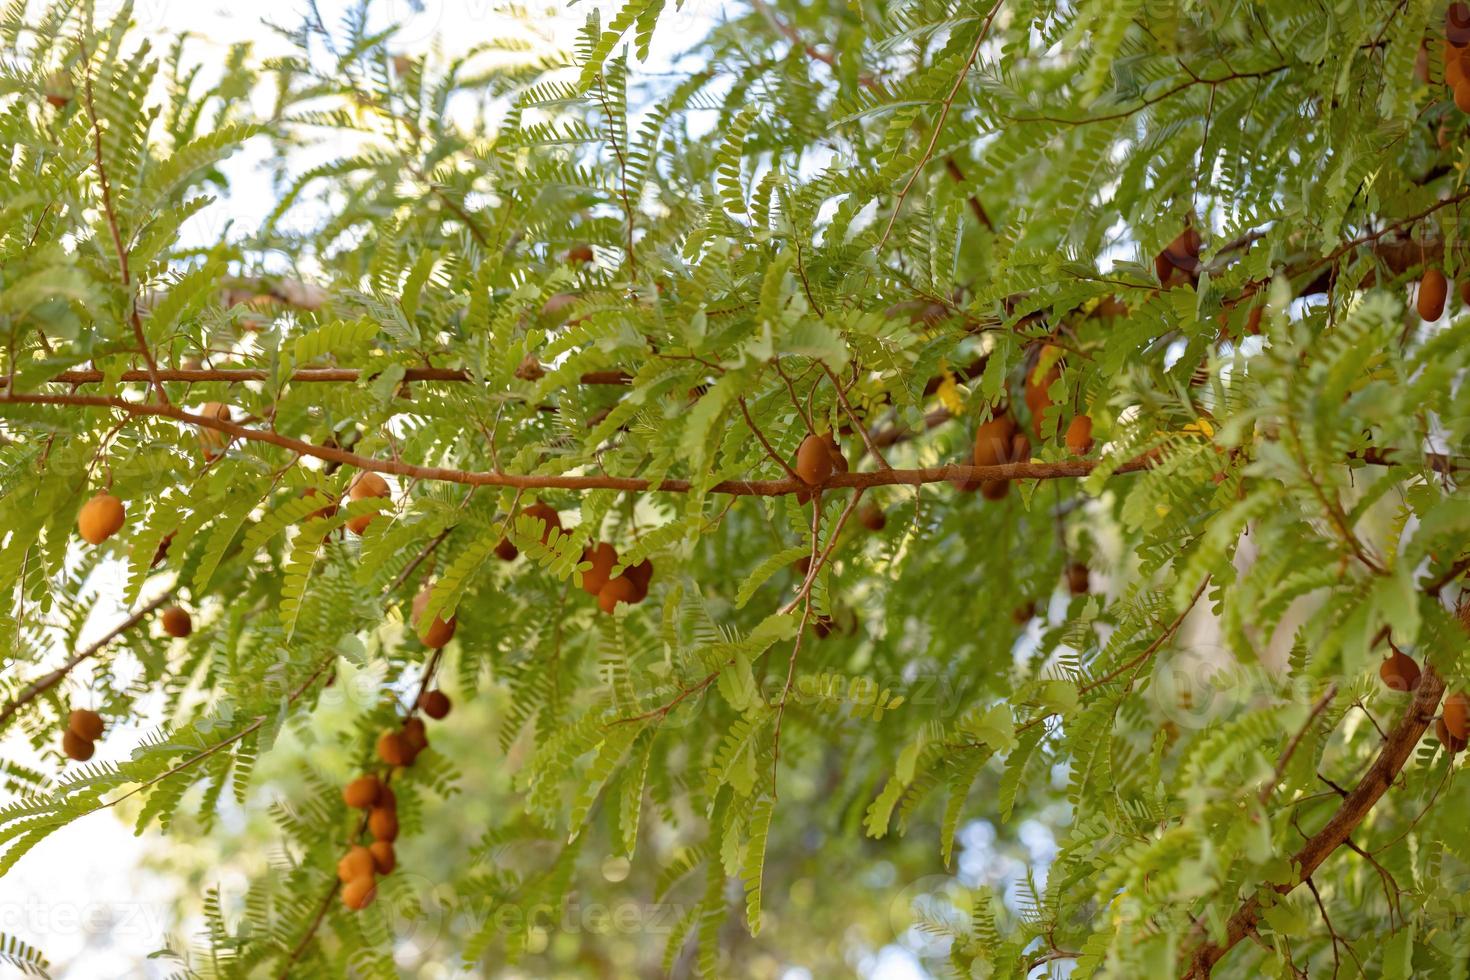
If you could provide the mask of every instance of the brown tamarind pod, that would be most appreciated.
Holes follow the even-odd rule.
[[[1470,5],[1463,2],[1456,2],[1449,5],[1445,14],[1445,38],[1451,45],[1462,48],[1470,44]]]
[[[370,872],[368,875],[352,879],[344,884],[342,890],[342,898],[345,906],[355,911],[362,910],[371,905],[376,896],[376,884],[373,876]]]
[[[800,478],[809,485],[817,485],[826,481],[833,472],[834,464],[829,439],[815,434],[809,434],[799,445],[796,456],[795,470]]]
[[[858,515],[860,522],[870,531],[875,532],[882,531],[886,525],[886,516],[881,507],[874,503],[870,503],[863,506]]]
[[[231,436],[227,433],[211,428],[199,427],[198,438],[203,457],[207,460],[213,460],[223,453],[228,446]],[[227,422],[232,420],[232,414],[229,407],[221,403],[210,402],[203,405],[199,414],[206,418]]]
[[[527,353],[514,371],[514,376],[521,380],[532,381],[538,380],[544,376],[545,372],[537,356],[533,353]]]
[[[47,76],[44,87],[44,98],[49,105],[56,108],[63,108],[71,102],[75,95],[75,87],[67,73],[63,71],[54,71]]]
[[[1391,690],[1402,693],[1412,690],[1419,682],[1421,674],[1420,668],[1412,658],[1395,649],[1381,665],[1379,673],[1384,684]]]
[[[1042,427],[1045,412],[1052,404],[1050,393],[1051,387],[1061,375],[1061,359],[1053,353],[1056,349],[1054,345],[1047,344],[1043,346],[1036,363],[1027,373],[1023,390],[1024,400],[1030,412],[1032,434],[1038,439],[1043,438]],[[1043,372],[1042,365],[1050,361],[1050,367]]]
[[[1457,691],[1446,696],[1442,708],[1442,717],[1448,730],[1454,737],[1463,741],[1470,737],[1470,696],[1463,691]]]
[[[1069,452],[1078,456],[1084,456],[1092,450],[1094,443],[1092,435],[1092,421],[1089,415],[1081,414],[1074,417],[1069,424],[1065,436],[1065,442]]]
[[[1029,601],[1014,608],[1011,613],[1011,620],[1017,625],[1023,625],[1035,616],[1036,612],[1036,603],[1033,601]]]
[[[378,803],[383,789],[381,782],[375,774],[366,774],[350,781],[343,789],[343,798],[347,806],[358,809],[366,809]]]
[[[1439,740],[1451,754],[1456,754],[1465,749],[1468,740],[1456,736],[1451,733],[1442,718],[1435,720],[1436,734]]]
[[[1264,304],[1256,304],[1250,310],[1247,317],[1246,326],[1246,333],[1257,336],[1261,334],[1261,322],[1264,310]]]
[[[1431,267],[1424,272],[1420,282],[1416,305],[1418,314],[1426,321],[1436,321],[1442,316],[1448,292],[1448,282],[1442,271],[1437,268]]]
[[[1192,225],[1187,227],[1155,257],[1155,270],[1161,284],[1167,288],[1197,282],[1200,265],[1199,259],[1202,242],[1198,232]]]
[[[93,741],[82,736],[68,728],[63,734],[62,741],[63,752],[70,758],[76,761],[88,761],[94,754],[95,746]]]
[[[638,601],[638,587],[625,573],[609,581],[598,594],[598,606],[606,614],[612,614],[619,602],[633,604]]]
[[[812,620],[812,628],[813,632],[818,639],[825,639],[832,633],[835,627],[835,621],[830,617],[822,616]]]
[[[632,601],[639,604],[647,597],[654,571],[653,565],[650,559],[645,558],[638,563],[627,568],[623,574],[634,584],[636,597]]]
[[[519,552],[515,545],[507,538],[503,537],[499,543],[495,546],[494,552],[497,558],[506,562],[514,561],[518,556]]]
[[[1017,431],[1017,426],[1009,414],[1002,414],[977,426],[974,438],[972,456],[973,466],[989,466],[1008,462],[1013,449],[1014,437]]]
[[[1463,62],[1460,57],[1462,51],[1445,42],[1442,52],[1442,58],[1444,71],[1443,78],[1445,85],[1452,89],[1465,78]]]
[[[374,871],[375,866],[372,854],[367,847],[360,845],[355,845],[348,850],[339,861],[337,865],[337,874],[340,880],[345,883],[361,877],[371,877]]]
[[[391,490],[386,480],[375,472],[365,471],[358,476],[349,489],[348,495],[351,500],[358,500],[370,498],[391,498]],[[362,535],[377,514],[372,512],[351,518],[346,525],[354,534]]]
[[[338,509],[338,503],[324,492],[314,487],[306,487],[302,493],[302,498],[315,498],[319,497],[327,501],[324,506],[308,514],[305,519],[309,520],[330,518],[335,515]]]
[[[94,545],[99,545],[121,529],[125,521],[125,510],[121,501],[116,497],[108,493],[99,493],[91,498],[83,505],[78,514],[78,530],[83,539]]]
[[[369,850],[372,856],[376,872],[380,875],[386,875],[392,872],[396,867],[396,856],[393,842],[378,840],[369,845]]]
[[[828,452],[832,462],[834,473],[849,473],[849,462],[835,434],[828,433]]]
[[[397,839],[399,828],[396,810],[378,805],[369,812],[368,828],[376,840],[391,843]]]
[[[1074,562],[1068,565],[1066,569],[1066,577],[1069,590],[1073,595],[1082,595],[1090,591],[1090,577],[1088,568],[1084,563]]]
[[[431,589],[426,585],[415,597],[412,604],[412,620],[423,644],[430,649],[439,649],[448,644],[453,637],[457,627],[457,619],[453,615],[447,620],[436,614],[426,628],[423,621],[431,596]]]
[[[1470,79],[1463,78],[1453,86],[1453,102],[1462,113],[1470,113]]]
[[[812,559],[810,555],[804,555],[792,562],[791,568],[796,575],[804,578],[808,573],[811,567]]]
[[[591,563],[592,567],[582,573],[582,588],[587,594],[596,596],[608,582],[612,569],[618,562],[617,552],[611,545],[604,542],[598,542],[584,550],[582,560]]]
[[[179,638],[186,638],[192,634],[192,620],[188,612],[177,605],[166,608],[160,618],[163,629],[170,637]]]
[[[389,730],[382,733],[377,742],[376,749],[379,759],[386,764],[392,766],[405,766],[411,764],[413,753],[411,748],[401,733]]]
[[[902,319],[913,325],[925,324],[931,326],[943,320],[948,314],[948,309],[942,304],[920,299],[909,299],[897,302],[884,309],[883,314],[887,319]]]
[[[540,310],[540,315],[544,317],[555,317],[577,302],[579,298],[576,294],[567,292],[555,293],[547,299]]]
[[[591,246],[584,243],[579,243],[570,247],[566,254],[566,261],[570,264],[584,264],[594,261],[595,253]]]
[[[88,741],[95,741],[102,736],[104,729],[104,722],[100,714],[90,709],[79,708],[71,710],[68,721],[68,730]]]
[[[164,561],[167,556],[176,532],[171,531],[161,539],[151,559],[149,569],[155,568]]]
[[[418,700],[418,705],[421,710],[432,719],[439,720],[447,716],[451,708],[451,701],[443,691],[435,689],[423,693]]]
[[[405,720],[402,729],[403,736],[414,756],[429,746],[425,724],[421,718],[415,716]]]
[[[562,527],[559,514],[553,507],[541,502],[537,502],[521,510],[523,515],[542,520],[545,525],[540,537],[543,545],[549,542],[553,529],[560,530]]]
[[[999,480],[983,481],[980,486],[980,491],[985,499],[991,501],[999,501],[1008,495],[1010,487],[1010,480]]]

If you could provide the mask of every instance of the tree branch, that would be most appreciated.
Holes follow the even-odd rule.
[[[266,369],[244,368],[197,369],[160,369],[156,372],[159,380],[198,383],[220,382],[235,383],[272,380],[272,373]],[[355,383],[378,373],[352,368],[302,368],[291,372],[287,380],[294,383]],[[407,382],[470,382],[475,380],[466,370],[450,368],[406,368],[403,380]],[[103,371],[78,369],[61,372],[49,379],[49,383],[76,385],[100,383],[105,379]],[[632,376],[617,370],[584,373],[578,380],[583,385],[628,386]],[[124,371],[115,380],[125,383],[151,382],[150,372]],[[0,390],[7,387],[6,379],[0,378]]]
[[[1267,803],[1276,786],[1280,781],[1293,755],[1303,739],[1321,714],[1331,703],[1337,692],[1337,684],[1334,682],[1329,684],[1323,694],[1313,706],[1306,721],[1294,735],[1283,751],[1274,769],[1273,778],[1259,789],[1258,799],[1263,806]]]
[[[995,0],[978,32],[966,59],[942,103],[938,119],[924,152],[900,192],[876,249],[881,250],[891,233],[903,204],[920,174],[933,156],[950,112],[960,89],[974,64],[980,49],[1004,0]]]
[[[32,682],[0,710],[0,730],[22,708],[58,684],[76,666],[97,654],[115,639],[135,626],[174,597],[175,589],[171,588],[164,593],[138,609],[96,642],[76,652],[55,670]]]
[[[147,342],[137,304],[129,267],[129,251],[123,241],[111,193],[111,187],[104,161],[102,132],[95,107],[89,55],[85,45],[81,45],[83,60],[83,96],[93,138],[95,168],[99,179],[104,213],[118,261],[121,283],[127,295],[130,322],[134,336],[147,367],[150,380],[160,403],[168,406],[169,399],[158,376],[158,366]]]
[[[1412,701],[1389,734],[1378,756],[1359,783],[1349,792],[1332,818],[1292,856],[1296,874],[1291,882],[1274,886],[1275,892],[1285,895],[1310,876],[1338,847],[1342,846],[1392,784],[1433,719],[1446,683],[1432,667],[1426,666]],[[1189,965],[1182,975],[1185,980],[1208,977],[1216,963],[1253,930],[1262,910],[1260,897],[1256,894],[1244,902],[1228,920],[1223,937],[1198,945],[1189,956]],[[1202,919],[1193,932],[1202,936],[1206,929]]]
[[[429,481],[457,483],[474,486],[506,486],[524,489],[540,489],[646,491],[686,493],[694,490],[744,496],[779,496],[808,492],[814,488],[799,480],[727,480],[708,487],[686,480],[602,476],[522,475],[428,466],[364,456],[334,447],[313,444],[266,429],[255,429],[232,421],[191,413],[172,405],[144,404],[117,397],[58,394],[0,393],[0,404],[86,407],[118,410],[137,416],[171,419],[185,424],[220,431],[243,440],[268,444],[297,453],[366,470]],[[825,489],[927,484],[958,480],[972,482],[985,480],[1054,479],[1086,476],[1101,464],[1097,461],[1073,460],[1056,462],[998,464],[990,466],[946,466],[858,473],[834,473],[821,487]],[[1153,466],[1157,454],[1151,452],[1112,467],[1115,474],[1131,473]]]

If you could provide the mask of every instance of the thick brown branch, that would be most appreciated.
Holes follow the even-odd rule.
[[[137,416],[163,418],[227,433],[240,439],[273,445],[296,453],[362,469],[435,482],[448,482],[474,486],[506,486],[524,489],[650,491],[684,493],[700,488],[715,493],[750,496],[779,496],[811,491],[812,487],[799,480],[726,480],[704,489],[688,480],[668,479],[657,481],[631,477],[506,474],[410,464],[397,459],[380,459],[292,438],[268,429],[255,429],[232,421],[190,413],[172,405],[142,404],[117,397],[56,394],[0,393],[0,403],[82,407],[118,410]],[[1009,463],[990,466],[946,466],[858,473],[835,473],[822,485],[824,489],[926,484],[960,480],[970,482],[1007,479],[1055,479],[1087,476],[1099,465],[1097,461],[1078,461]],[[1114,473],[1130,473],[1152,466],[1156,455],[1147,454],[1115,466]]]
[[[190,369],[160,369],[156,372],[159,380],[166,382],[208,383],[213,382],[236,383],[269,380],[272,376],[269,370],[250,368]],[[301,368],[292,372],[288,381],[295,383],[354,383],[374,376],[374,372],[351,368]],[[448,382],[469,382],[473,380],[468,371],[452,368],[406,368],[403,380],[407,382],[433,381]],[[96,370],[72,370],[62,372],[49,379],[50,383],[74,385],[101,383],[104,379],[103,372]],[[587,372],[579,377],[579,383],[586,385],[606,385],[627,386],[632,378],[622,371]],[[116,379],[122,383],[151,381],[149,373],[140,371],[124,371]],[[0,389],[6,386],[5,380],[0,378]]]
[[[1378,756],[1362,779],[1345,797],[1333,817],[1293,855],[1292,862],[1296,872],[1291,882],[1274,886],[1276,892],[1286,895],[1311,875],[1338,847],[1342,846],[1392,784],[1433,719],[1445,686],[1444,680],[1431,668],[1426,667],[1412,701],[1389,734]],[[1195,948],[1182,975],[1186,979],[1208,977],[1216,963],[1253,930],[1261,913],[1261,901],[1258,895],[1247,899],[1227,921],[1224,935],[1217,941],[1207,941]]]

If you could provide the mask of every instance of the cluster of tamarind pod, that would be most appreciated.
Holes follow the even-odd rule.
[[[1020,426],[1007,407],[976,427],[970,461],[976,466],[988,466],[1029,461],[1032,448],[1031,438]],[[1030,412],[1032,433],[1039,439],[1042,435],[1042,418],[1052,403],[1048,390],[1061,374],[1056,350],[1048,345],[1042,351],[1036,365],[1027,372],[1024,388],[1024,399]],[[1094,446],[1092,418],[1086,413],[1077,413],[1069,420],[1064,435],[1064,443],[1072,455],[1086,456]],[[955,488],[967,492],[979,490],[987,500],[1001,500],[1009,491],[1009,480],[978,480],[960,479],[954,481]]]
[[[392,872],[396,866],[395,844],[399,831],[396,797],[388,783],[395,770],[413,765],[417,757],[428,745],[425,723],[417,714],[410,714],[397,731],[389,729],[381,734],[376,745],[376,755],[389,770],[384,778],[370,771],[352,780],[343,788],[343,798],[348,807],[365,811],[364,827],[374,840],[368,845],[353,843],[338,861],[337,874],[342,886],[342,902],[351,910],[363,910],[375,900],[377,879]],[[448,696],[438,689],[424,691],[417,700],[416,709],[435,721],[445,718],[452,707]]]
[[[616,575],[612,574],[620,559],[614,547],[606,542],[597,542],[584,550],[582,558],[593,566],[582,574],[582,587],[585,592],[596,597],[599,607],[604,613],[612,614],[618,603],[639,604],[647,597],[653,573],[652,562],[646,558],[637,564],[626,568]]]
[[[70,712],[67,726],[62,735],[62,751],[70,759],[82,762],[90,760],[95,752],[95,744],[102,736],[105,726],[100,714],[90,709],[75,709]],[[174,605],[164,609],[160,615],[160,621],[165,634],[175,638],[183,638],[192,634],[192,620],[188,612],[181,607]]]
[[[90,709],[78,708],[70,712],[67,726],[62,737],[62,747],[65,754],[73,760],[84,762],[92,758],[95,750],[95,743],[102,735],[105,727],[101,714]]]
[[[1465,749],[1470,740],[1470,694],[1464,691],[1456,691],[1447,695],[1443,702],[1440,715],[1435,722],[1436,734],[1439,740],[1451,754],[1456,754]],[[1381,680],[1389,689],[1398,693],[1408,693],[1418,686],[1421,676],[1421,669],[1415,660],[1395,647],[1390,646],[1391,654],[1381,663],[1379,671]]]
[[[582,589],[597,600],[599,608],[605,613],[612,614],[619,602],[634,605],[644,602],[648,594],[653,574],[653,563],[646,558],[613,576],[612,571],[619,563],[618,553],[612,545],[604,542],[596,542],[583,550],[582,561],[591,563],[592,567],[582,573]],[[559,513],[548,504],[537,502],[522,509],[521,514],[542,521],[541,543],[549,544],[553,531],[563,531]],[[513,561],[518,555],[518,550],[510,540],[502,537],[494,552],[502,561]]]
[[[1462,2],[1449,4],[1445,14],[1444,23],[1445,36],[1442,49],[1444,70],[1443,82],[1450,89],[1455,105],[1463,112],[1470,113],[1470,6]],[[1428,81],[1427,58],[1421,76],[1423,80]]]

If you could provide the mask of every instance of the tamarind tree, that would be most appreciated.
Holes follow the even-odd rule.
[[[1464,976],[1469,953],[1470,787],[1456,772],[1470,684],[1459,598],[1467,550],[1470,322],[1463,295],[1470,8],[1425,0],[1299,3],[990,0],[728,5],[702,21],[656,0],[600,6],[574,37],[540,37],[534,15],[513,9],[453,57],[409,49],[359,7],[339,25],[315,16],[275,29],[293,54],[267,57],[243,42],[214,59],[82,0],[14,2],[0,16],[0,586],[5,597],[0,727],[43,761],[4,761],[0,875],[81,817],[105,810],[189,844],[157,859],[180,883],[179,934],[157,955],[190,976],[393,976],[429,962],[518,975],[837,976],[894,942],[936,976]],[[229,156],[245,149],[267,162],[277,197],[257,224],[218,222]],[[0,961],[42,975],[43,943],[0,935]],[[119,583],[129,615],[96,623],[97,595]],[[123,723],[145,727],[138,744],[108,744]],[[564,914],[601,905],[611,926]]]

